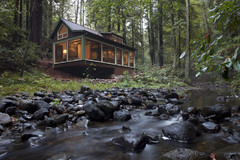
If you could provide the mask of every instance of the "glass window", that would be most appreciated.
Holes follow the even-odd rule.
[[[133,67],[134,67],[134,56],[133,52],[130,52],[130,66]]]
[[[59,43],[55,45],[55,62],[62,62],[67,60],[67,42],[61,42],[63,43]]]
[[[117,64],[122,65],[122,50],[121,49],[117,49]]]
[[[76,39],[74,40],[70,40],[68,44],[68,60],[70,60],[81,59],[82,57],[82,50],[81,39]]]
[[[128,66],[128,51],[124,51],[124,65]]]
[[[115,47],[110,46],[103,44],[103,60],[104,62],[115,63]]]
[[[85,53],[86,59],[96,60],[101,61],[101,44],[97,42],[90,40],[86,40],[85,43]]]
[[[63,24],[59,30],[58,35],[58,40],[65,38],[69,37],[68,36],[68,30],[66,26],[64,25]]]

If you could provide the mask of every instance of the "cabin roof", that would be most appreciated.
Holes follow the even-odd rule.
[[[59,28],[61,24],[60,22],[63,22],[66,26],[66,27],[72,31],[73,32],[81,32],[85,31],[91,33],[95,35],[101,36],[102,38],[102,35],[97,31],[90,29],[86,27],[84,27],[69,21],[65,19],[61,18],[54,30],[50,38],[53,39],[54,36],[58,30],[58,28]]]

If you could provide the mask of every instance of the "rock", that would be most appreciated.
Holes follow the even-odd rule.
[[[46,102],[42,100],[37,100],[39,101],[35,101],[35,105],[39,108],[37,109],[46,108],[49,110],[50,110],[50,105]]]
[[[194,140],[196,138],[197,132],[194,126],[194,125],[189,122],[185,121],[179,123],[175,123],[168,126],[166,126],[162,129],[163,135],[173,140],[188,142]]]
[[[64,113],[64,114],[59,115],[53,118],[53,123],[56,124],[60,124],[64,123],[67,119],[68,118],[68,114]]]
[[[64,97],[66,98],[62,98],[62,102],[65,103],[70,103],[70,104],[74,102],[72,101],[74,101],[72,97]]]
[[[4,113],[0,113],[0,125],[2,125],[6,127],[11,125],[12,124],[12,120],[10,116],[9,115]]]
[[[35,91],[34,96],[42,97],[42,99],[45,95],[45,93],[41,92],[36,92]]]
[[[42,108],[38,110],[33,113],[33,119],[37,120],[41,120],[45,117],[44,116],[49,114],[49,110],[46,108]]]
[[[119,111],[115,111],[113,114],[114,120],[117,121],[126,121],[131,119],[131,114],[126,110],[121,110]]]
[[[195,125],[197,125],[199,123],[198,118],[196,115],[192,114],[190,115],[189,116],[188,121]]]
[[[90,118],[90,119],[98,121],[101,121],[105,120],[105,115],[103,111],[97,107],[95,103],[93,101],[89,101],[83,105],[83,108],[86,113]]]
[[[164,105],[160,105],[158,108],[159,115],[160,114],[167,114],[167,111],[165,106]]]
[[[49,118],[45,118],[45,119],[37,123],[38,126],[46,127],[49,126],[47,127],[55,126],[54,121],[53,123],[53,119]]]
[[[27,111],[31,113],[33,113],[40,108],[34,104],[32,100],[22,100],[24,99],[20,100],[19,105],[20,108]]]
[[[141,98],[134,96],[135,97],[131,97],[129,100],[129,104],[134,105],[141,105],[142,103],[142,102]]]
[[[218,104],[214,106],[209,106],[203,107],[202,111],[201,112],[204,117],[206,117],[210,116],[211,119],[218,121],[223,121],[225,117],[229,117],[231,116],[231,112],[230,108],[222,104]]]
[[[14,115],[17,108],[16,106],[9,106],[11,107],[7,107],[5,111],[6,113],[10,115]]]
[[[45,96],[43,99],[43,101],[47,102],[48,103],[54,102],[54,98],[52,97]]]
[[[122,147],[127,150],[133,150],[138,151],[144,149],[148,140],[147,136],[144,134],[125,134],[125,135],[118,137],[112,139],[112,141],[113,143]]]
[[[101,100],[97,103],[97,107],[101,109],[105,114],[105,115],[109,117],[112,116],[113,112],[119,109],[117,108],[113,105],[113,104],[106,100]]]
[[[196,114],[200,111],[195,107],[188,107],[187,110],[188,113],[191,114]]]
[[[71,157],[70,156],[63,153],[58,153],[60,154],[57,154],[47,159],[48,160],[71,160]]]
[[[38,137],[31,137],[27,140],[27,143],[31,149],[32,148],[39,146],[39,144],[40,138]]]
[[[195,151],[190,149],[183,148],[180,148],[173,150],[162,155],[159,159],[160,160],[209,160],[212,158],[206,154],[202,152]]]
[[[52,108],[57,111],[58,114],[62,114],[65,110],[65,106],[61,105],[57,105]]]
[[[131,128],[127,126],[122,126],[122,132],[126,133],[124,132],[130,132],[131,130]]]
[[[180,107],[169,103],[169,104],[166,105],[166,110],[169,115],[171,115],[178,114],[180,111]]]
[[[25,132],[21,135],[21,137],[22,141],[26,141],[31,137],[43,137],[43,132],[39,130],[30,130]]]
[[[155,103],[152,101],[148,100],[144,102],[144,104],[147,110],[148,109],[153,109],[156,105],[157,107],[156,103]]]
[[[160,120],[168,120],[170,116],[166,114],[161,114],[159,117]]]
[[[212,133],[216,133],[220,130],[220,126],[217,124],[213,122],[205,122],[201,124],[200,125],[199,127],[205,132]]]
[[[178,98],[180,96],[176,93],[169,93],[171,94],[167,94],[165,97],[165,99],[176,98]]]
[[[0,112],[5,112],[6,108],[8,108],[10,106],[16,106],[16,102],[12,101],[14,100],[6,99],[2,99],[0,102]]]
[[[90,90],[90,88],[88,86],[84,85],[82,85],[80,91],[82,93],[83,93]]]

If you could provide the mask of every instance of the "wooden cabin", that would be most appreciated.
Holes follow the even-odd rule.
[[[51,36],[51,38],[53,41],[53,68],[65,70],[72,73],[82,74],[89,71],[89,67],[93,67],[95,69],[91,71],[94,77],[104,78],[113,75],[121,75],[125,71],[132,73],[135,67],[135,48],[130,47],[123,43],[123,38],[117,34],[111,33],[99,33],[99,32],[79,25],[61,18]]]

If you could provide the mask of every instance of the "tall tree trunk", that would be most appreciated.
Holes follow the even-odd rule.
[[[120,24],[121,26],[120,22],[120,18],[118,18],[117,21],[117,30],[119,34],[120,32]],[[120,14],[120,6],[118,5],[117,8],[117,12],[119,16]]]
[[[186,0],[186,13],[187,27],[186,34],[187,32],[186,39],[186,44],[187,48],[185,58],[185,78],[190,78],[190,0]]]
[[[75,22],[77,25],[78,20],[79,8],[79,0],[74,1],[77,3],[77,7],[75,13]]]
[[[26,0],[26,29],[28,32],[29,28],[29,0]]]
[[[19,0],[15,0],[15,4],[14,19],[14,25],[17,26],[18,26],[18,20],[19,12],[18,14],[19,10]],[[18,39],[18,34],[16,30],[15,29],[15,33],[14,31],[12,42],[16,42]]]
[[[80,4],[81,2],[80,7],[80,25],[83,25],[82,21],[83,11],[83,0],[81,0]]]
[[[173,8],[173,1],[171,1],[171,15],[172,27],[172,31],[173,45],[173,68],[176,68],[177,60],[177,54],[176,47],[177,49],[176,42],[176,38],[175,27],[175,23],[174,18],[175,12]]]
[[[154,32],[152,22],[153,24],[152,20],[153,22],[153,12],[152,5],[152,1],[150,0],[150,7],[148,19],[149,36],[149,42],[150,54],[149,52],[151,59],[151,66],[153,66],[155,62],[155,51],[154,36]]]
[[[135,23],[133,18],[132,20],[132,47],[134,48],[135,47],[134,42],[135,44]]]
[[[143,11],[141,11],[140,27],[140,31],[141,39],[140,37],[141,49],[141,59],[143,65],[144,63],[144,36],[143,21]],[[142,8],[142,7],[143,6],[139,7]]]
[[[42,0],[34,0],[35,2],[35,6],[32,6],[30,7],[33,8],[33,12],[31,18],[31,28],[30,37],[30,41],[34,42],[39,45],[41,45],[42,31]],[[31,4],[33,5],[33,3]]]
[[[203,12],[204,16],[205,30],[205,39],[207,40],[208,48],[211,42],[211,33],[212,35],[211,28],[210,29],[209,25],[206,12],[207,12],[206,9],[204,1],[202,1]]]
[[[85,13],[85,1],[83,0],[83,6],[82,10],[83,8],[82,13],[82,24],[84,27],[85,23],[84,24],[85,19],[84,21],[85,17],[84,19]]]
[[[159,66],[163,66],[163,23],[162,25],[163,17],[162,19],[163,14],[162,7],[163,3],[162,0],[158,0],[159,9],[158,7],[159,12],[158,23],[159,21],[158,30],[159,33],[158,38],[159,39],[158,41],[159,45],[158,43],[159,49],[158,57],[159,59]]]
[[[53,0],[50,0],[49,7],[49,19],[48,17],[49,23],[49,35],[51,35],[52,31],[52,23],[53,9]]]
[[[179,23],[178,30],[178,67],[181,68],[181,62],[179,57],[180,57],[182,51],[181,50],[181,26]],[[178,20],[180,23],[181,17],[180,8],[178,11]]]
[[[22,13],[22,4],[23,4],[22,0],[20,0],[20,9],[19,22],[19,27],[21,31],[22,29],[22,16],[23,18]],[[19,36],[19,40],[21,43],[22,39],[21,35],[19,35]]]
[[[122,23],[123,27],[122,25],[123,33],[123,43],[126,44],[126,33],[127,35],[126,26],[126,17],[123,12],[122,10],[122,14],[123,18],[122,20],[123,22]]]

